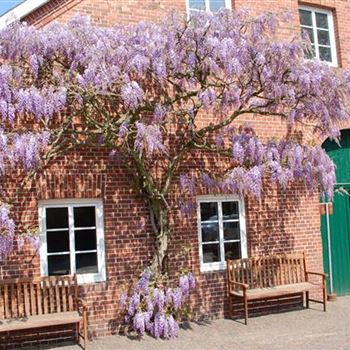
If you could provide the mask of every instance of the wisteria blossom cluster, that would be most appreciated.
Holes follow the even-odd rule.
[[[142,22],[134,25],[119,25],[109,28],[93,26],[87,17],[77,17],[65,24],[55,23],[39,29],[19,23],[7,27],[0,31],[0,176],[11,176],[11,167],[32,171],[49,152],[52,161],[54,152],[81,146],[107,146],[111,148],[111,160],[115,154],[123,156],[123,165],[128,168],[134,184],[149,203],[156,239],[164,241],[155,245],[167,249],[166,238],[169,231],[168,198],[178,171],[185,161],[196,164],[195,156],[201,151],[227,156],[227,171],[221,174],[213,174],[211,169],[206,169],[194,180],[186,173],[181,178],[181,185],[187,193],[194,194],[199,180],[209,188],[217,187],[222,191],[260,196],[265,177],[283,188],[295,181],[303,180],[310,190],[320,189],[331,198],[333,193],[334,167],[321,148],[300,143],[290,138],[262,142],[257,134],[244,128],[234,133],[228,131],[246,115],[253,116],[252,126],[262,116],[278,117],[285,122],[286,130],[298,131],[298,125],[302,125],[307,134],[336,139],[340,136],[339,125],[349,120],[350,74],[343,70],[336,70],[317,60],[305,60],[304,52],[311,45],[298,36],[289,42],[276,39],[276,31],[285,16],[269,13],[252,18],[247,11],[236,12],[222,10],[215,14],[201,12],[188,19],[174,12],[158,24]],[[154,262],[161,263],[164,252]]]
[[[120,304],[125,313],[125,322],[136,332],[142,337],[146,331],[157,339],[160,338],[168,339],[177,337],[179,330],[179,323],[183,314],[184,307],[188,302],[190,292],[195,286],[195,280],[192,273],[188,273],[180,275],[178,286],[174,288],[166,287],[158,287],[151,283],[152,274],[149,270],[145,270],[131,291],[130,295],[123,293],[120,300]]]
[[[300,182],[305,184],[310,190],[319,188],[331,199],[333,196],[333,191],[335,180],[335,165],[319,145],[311,147],[305,145],[301,145],[293,140],[287,140],[283,139],[279,141],[271,140],[264,145],[259,139],[251,127],[245,126],[236,133],[231,131],[231,159],[236,162],[236,166],[221,177],[216,178],[206,173],[199,175],[184,174],[180,175],[180,184],[182,191],[193,196],[196,194],[199,186],[203,186],[209,190],[218,189],[225,192],[229,192],[244,195],[252,195],[258,198],[261,196],[262,183],[264,178],[267,179],[285,189],[292,183]],[[186,206],[181,205],[182,210],[186,213]]]
[[[0,235],[0,262],[13,248],[13,240],[15,233],[15,226],[14,222],[10,217],[10,212],[8,207],[4,205],[3,205],[1,206],[0,207],[0,226],[1,230]]]
[[[0,176],[8,176],[9,174],[13,174],[13,169],[18,168],[27,172],[35,168],[40,162],[41,156],[48,146],[50,138],[50,133],[48,132],[37,133],[29,132],[10,135],[6,134],[3,129],[0,129]],[[15,223],[10,217],[10,210],[8,205],[2,203],[0,206],[0,261],[6,257],[14,248],[15,234]],[[26,238],[37,252],[38,241],[39,237],[31,235],[19,235],[18,238],[19,246]]]
[[[48,131],[41,133],[37,133],[29,132],[21,134],[16,134],[11,137],[4,130],[0,129],[0,151],[1,149],[0,174],[5,175],[7,168],[12,169],[17,167],[28,171],[35,168],[39,164],[41,155],[47,149],[50,139],[50,134]]]
[[[17,236],[17,245],[18,249],[22,249],[26,241],[31,246],[35,253],[39,253],[38,252],[40,248],[40,239],[39,235],[30,233],[24,233],[26,234],[21,234]]]

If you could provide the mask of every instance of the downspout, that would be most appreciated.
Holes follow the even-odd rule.
[[[329,210],[330,201],[325,203],[326,211],[326,222],[328,250],[329,264],[329,273],[330,291],[330,295],[334,295],[333,283],[332,270],[332,259],[331,244],[331,240],[330,233],[331,235],[330,229]]]
[[[326,220],[327,236],[328,256],[328,261],[329,281],[329,290],[330,292],[327,299],[330,301],[334,301],[338,297],[334,294],[333,283],[333,274],[332,257],[331,236],[331,227],[329,221],[329,206],[333,203],[329,202],[325,202],[327,203],[324,203],[326,207]]]

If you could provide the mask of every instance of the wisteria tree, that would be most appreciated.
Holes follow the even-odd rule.
[[[321,191],[332,197],[335,178],[334,165],[319,146],[301,144],[288,133],[284,139],[261,140],[251,126],[237,124],[237,118],[253,114],[257,121],[263,115],[280,117],[286,122],[286,132],[300,124],[312,125],[312,132],[336,139],[339,135],[338,125],[348,119],[348,102],[350,98],[350,82],[348,74],[332,69],[324,63],[303,59],[308,44],[298,39],[288,42],[277,41],[274,35],[281,17],[268,13],[253,19],[245,12],[235,13],[223,10],[214,15],[202,13],[188,21],[176,14],[166,18],[161,24],[141,23],[131,26],[118,26],[111,28],[100,28],[91,25],[88,18],[78,17],[64,25],[56,23],[39,30],[23,24],[9,26],[0,32],[0,115],[1,119],[0,140],[0,169],[2,178],[11,176],[13,169],[21,169],[29,175],[41,169],[68,150],[77,150],[81,147],[106,147],[111,150],[110,159],[116,158],[129,169],[132,184],[145,199],[149,207],[150,219],[155,239],[155,253],[150,265],[152,272],[161,272],[171,230],[169,226],[169,213],[180,204],[169,199],[174,186],[180,182],[183,193],[194,195],[199,185],[217,191],[259,197],[264,182],[273,183],[284,188],[295,182],[302,182],[311,190]],[[213,154],[227,159],[226,165],[215,175],[209,168],[190,174],[179,172],[185,160],[195,166],[198,153]],[[0,222],[2,229],[0,251],[2,255],[10,250],[15,231],[10,210],[4,198],[0,211]],[[188,203],[181,203],[183,211],[189,208]]]

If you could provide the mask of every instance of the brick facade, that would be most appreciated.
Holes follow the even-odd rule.
[[[146,265],[152,254],[152,238],[147,234],[149,225],[147,211],[143,201],[132,190],[128,180],[128,174],[122,165],[108,165],[108,151],[88,149],[83,152],[67,154],[34,180],[32,185],[19,199],[17,214],[17,220],[24,224],[33,225],[37,223],[37,201],[41,199],[74,198],[99,198],[103,199],[107,274],[107,282],[82,285],[79,290],[88,304],[89,314],[89,329],[91,336],[101,336],[115,332],[120,321],[118,298],[125,283],[135,276],[135,270],[142,265]],[[311,195],[299,186],[283,191],[272,188],[266,189],[260,201],[246,199],[246,222],[248,238],[248,256],[285,252],[306,252],[308,267],[312,270],[323,270],[318,194]],[[118,23],[133,23],[142,20],[157,21],[171,9],[186,11],[185,0],[52,0],[23,19],[37,26],[43,26],[54,20],[66,21],[76,14],[89,15],[96,25],[108,26]],[[185,263],[191,266],[197,278],[198,287],[192,298],[192,304],[196,317],[223,317],[225,308],[225,271],[200,273],[197,221],[196,215],[185,219],[174,213],[172,217],[173,238],[170,247],[170,269],[175,270],[179,262],[183,261],[182,253],[184,246],[190,246],[190,253],[186,256]],[[350,3],[346,0],[316,0],[309,3],[334,10],[339,65],[345,67],[350,65],[349,35]],[[282,27],[279,33],[283,38],[291,38],[299,33],[298,2],[294,0],[275,1],[237,0],[232,4],[235,9],[246,7],[257,13],[268,10],[287,10],[293,12],[294,20],[286,27]],[[15,255],[1,268],[2,277],[40,274],[39,259],[29,247],[25,247],[25,254]],[[260,116],[252,116],[240,121],[249,121],[263,138],[285,134],[287,128],[279,119]],[[213,167],[217,166],[214,158],[209,160]]]

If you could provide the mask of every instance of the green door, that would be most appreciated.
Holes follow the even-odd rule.
[[[329,216],[330,237],[333,286],[333,291],[338,295],[350,294],[350,196],[341,192],[335,191],[333,206],[333,214]],[[350,130],[343,130],[341,140],[341,148],[335,142],[328,140],[323,144],[324,148],[335,163],[337,167],[336,171],[337,179],[336,189],[343,188],[346,192],[350,192]],[[323,246],[324,267],[325,272],[329,274],[329,256],[327,232],[327,216],[322,214],[321,223]]]

